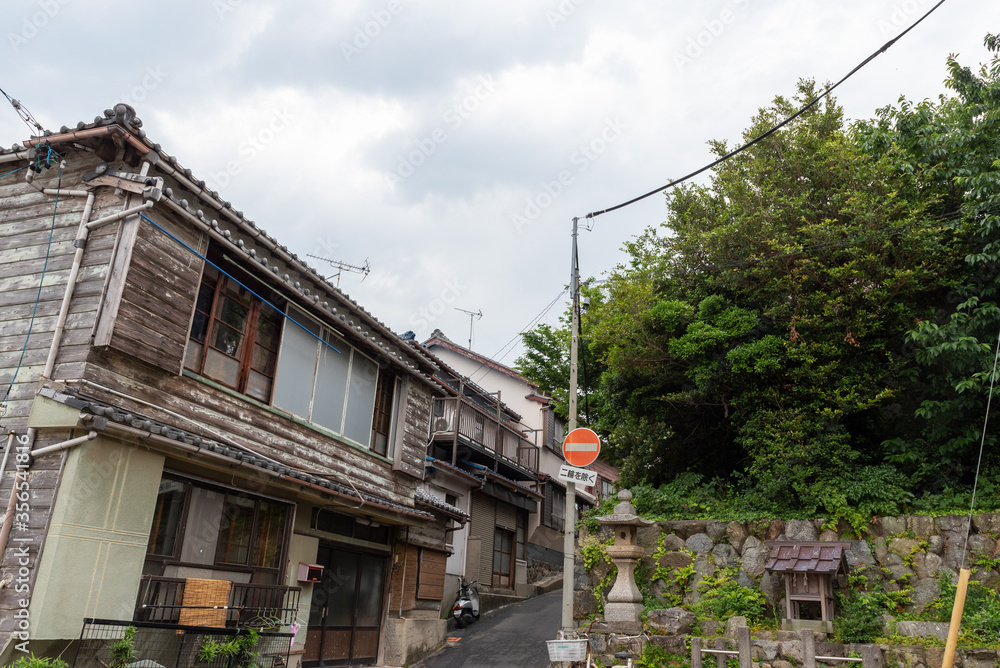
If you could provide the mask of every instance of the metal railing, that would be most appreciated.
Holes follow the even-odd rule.
[[[278,585],[267,585],[234,582],[231,586],[228,602],[226,606],[226,627],[233,627],[250,625],[271,628],[294,623],[298,605],[301,588]],[[186,579],[147,575],[142,575],[134,618],[138,621],[178,624],[182,609],[195,609],[201,606],[183,605]]]
[[[167,668],[283,668],[289,664],[289,657],[294,633],[259,632],[255,642],[249,642],[235,651],[219,651],[219,647],[239,637],[249,638],[249,631],[232,628],[208,628],[151,622],[108,620],[87,618],[84,622],[73,662],[73,668],[106,668],[112,665],[157,665]]]
[[[497,457],[530,473],[534,473],[538,471],[539,448],[525,439],[520,432],[471,403],[459,397],[434,398],[431,423],[433,435],[436,439],[447,436],[455,437],[457,428],[457,436],[463,440],[491,453]]]

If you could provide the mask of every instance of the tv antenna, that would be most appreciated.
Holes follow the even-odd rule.
[[[340,261],[331,259],[317,255],[307,254],[307,257],[309,257],[326,262],[337,269],[336,275],[336,282],[335,286],[339,289],[340,278],[342,273],[346,271],[363,274],[362,282],[370,272],[370,264],[367,258],[362,266],[353,265]],[[333,276],[328,276],[325,280],[331,280]]]
[[[455,307],[455,310],[465,313],[470,316],[470,325],[469,344],[468,348],[471,352],[472,347],[473,333],[473,327],[474,319],[481,319],[483,316],[481,310],[474,312],[467,310]]]

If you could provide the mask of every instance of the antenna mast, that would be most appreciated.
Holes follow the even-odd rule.
[[[468,348],[471,352],[472,348],[473,332],[473,327],[474,319],[481,319],[483,316],[481,310],[474,312],[467,310],[455,307],[455,310],[468,314],[470,318],[470,325],[469,344]]]
[[[362,282],[370,272],[370,264],[367,258],[362,266],[353,265],[340,261],[331,259],[317,255],[307,254],[307,257],[309,257],[326,262],[337,269],[336,275],[336,286],[339,290],[340,279],[342,272],[347,271],[363,274]],[[325,280],[331,280],[333,276],[328,276]]]

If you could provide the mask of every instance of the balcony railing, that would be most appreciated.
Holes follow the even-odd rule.
[[[196,627],[152,622],[87,619],[84,623],[72,664],[73,668],[107,668],[114,665],[155,666],[175,668],[196,666],[200,668],[284,668],[289,665],[290,651],[294,633],[261,631],[256,641],[235,654],[207,653],[206,648],[229,642],[238,637],[248,637],[241,629]],[[113,651],[127,635],[130,639],[126,646],[128,657],[124,659]]]
[[[186,579],[144,575],[141,579],[134,617],[138,621],[143,621],[180,624],[182,610],[193,612],[199,610],[225,610],[219,616],[224,618],[226,627],[257,626],[271,628],[289,625],[295,621],[301,589],[296,587],[231,582],[227,604],[223,606],[192,605],[190,597],[185,599]]]
[[[492,455],[496,463],[504,463],[517,468],[533,477],[538,470],[539,448],[525,439],[521,433],[487,412],[459,397],[434,398],[431,423],[435,441],[448,440],[460,440]]]

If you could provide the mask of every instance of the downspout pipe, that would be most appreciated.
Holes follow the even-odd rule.
[[[76,249],[54,332],[44,369],[41,376],[50,380],[54,367],[56,356],[64,330],[71,300],[81,264],[86,244],[88,231],[87,222],[91,215],[95,199],[94,192],[89,192],[74,244]]]
[[[42,373],[42,378],[51,379],[55,364],[56,356],[65,327],[71,300],[74,292],[86,245],[89,231],[104,225],[127,217],[148,209],[155,204],[155,200],[148,200],[141,205],[124,210],[98,219],[93,221],[89,221],[95,198],[93,192],[89,192],[81,222],[74,244],[76,250],[68,279],[66,290],[61,304],[58,318],[52,341],[44,369]]]
[[[35,171],[28,170],[25,177],[26,182],[31,186],[40,192],[46,195],[71,196],[80,197],[86,197],[90,195],[90,191],[86,190],[79,190],[46,188],[34,183]],[[65,161],[63,161],[60,168],[65,168]]]
[[[10,162],[21,160],[28,160],[29,156],[27,152],[15,152],[11,153],[0,155],[0,164]]]
[[[99,435],[97,431],[91,430],[88,434],[34,450],[31,453],[32,458],[34,458],[47,454],[68,449],[94,439]]]
[[[6,509],[6,513],[0,533],[0,561],[1,563],[5,554],[11,528],[13,523],[15,506],[17,501],[18,479],[19,475],[15,475],[12,484],[10,495]],[[36,432],[35,428],[29,428],[27,434],[28,442],[32,443]],[[13,446],[14,436],[13,431],[8,438],[7,453]],[[8,458],[5,452],[4,461]]]

